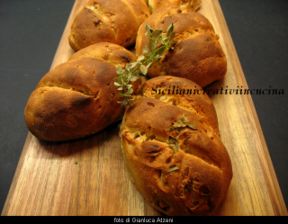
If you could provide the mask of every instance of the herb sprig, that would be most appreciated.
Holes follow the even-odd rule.
[[[169,136],[168,140],[168,144],[169,146],[173,151],[175,154],[179,149],[179,144],[177,138]]]
[[[149,41],[149,47],[145,48],[142,55],[138,57],[137,61],[129,63],[123,68],[120,66],[117,67],[117,79],[114,84],[119,92],[120,90],[121,101],[120,103],[124,106],[129,105],[133,99],[133,82],[137,81],[141,77],[146,76],[150,67],[156,62],[163,60],[170,49],[172,49],[174,44],[173,40],[174,34],[174,25],[170,24],[165,33],[161,30],[155,30],[150,26],[146,24],[146,35]]]

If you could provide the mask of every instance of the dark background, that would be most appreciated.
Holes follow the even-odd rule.
[[[74,0],[0,0],[0,115],[0,212],[5,201],[18,161],[27,134],[27,130],[23,118],[23,109],[28,97],[43,74],[48,71]],[[220,0],[222,7],[242,64],[250,88],[266,88],[270,86],[274,88],[285,88],[285,96],[253,96],[254,101],[262,127],[285,200],[288,205],[288,157],[287,146],[288,114],[287,89],[288,75],[287,69],[288,61],[288,1],[284,0]]]

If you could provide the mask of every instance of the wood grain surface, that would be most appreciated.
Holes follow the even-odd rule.
[[[119,123],[108,128],[101,133],[82,140],[59,144],[49,144],[38,141],[32,134],[28,134],[18,166],[3,210],[1,215],[130,215],[158,215],[155,211],[145,203],[130,181],[123,160],[120,147],[120,141],[118,135]],[[219,215],[287,215],[287,210],[278,183],[261,128],[251,97],[247,95],[243,96],[235,95],[218,95],[212,96],[217,112],[223,141],[227,148],[232,160],[234,176],[225,202]],[[218,1],[214,0],[203,0],[201,12],[211,21],[215,28],[228,59],[228,70],[225,80],[216,84],[217,87],[226,86],[230,88],[247,85],[239,60]],[[81,0],[76,1],[61,40],[53,62],[52,68],[68,59],[73,52],[69,46],[67,39],[75,13],[85,1]]]

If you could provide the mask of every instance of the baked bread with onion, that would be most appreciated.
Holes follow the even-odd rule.
[[[174,39],[175,43],[173,49],[171,49],[164,59],[154,65],[149,69],[148,76],[153,77],[169,74],[173,76],[177,76],[189,79],[204,87],[214,82],[215,81],[223,79],[227,70],[227,62],[226,57],[220,44],[217,36],[211,23],[202,15],[196,12],[177,13],[174,8],[170,9],[165,8],[159,10],[154,13],[140,26],[137,37],[136,44],[136,54],[139,55],[143,54],[149,47],[149,41],[146,34],[146,26],[149,25],[154,29],[161,30],[166,30],[172,22],[174,25],[174,30],[175,34]]]
[[[141,193],[146,201],[159,211],[167,215],[210,215],[215,214],[225,199],[232,176],[231,160],[220,138],[216,113],[210,98],[202,92],[200,86],[193,82],[183,78],[168,76],[162,76],[149,80],[144,84],[143,93],[126,111],[122,124],[120,134],[123,153],[128,169],[137,188]],[[201,94],[168,94],[167,89],[173,86],[181,89],[201,91]],[[161,89],[161,93],[166,90],[165,94],[159,94],[156,89]]]
[[[26,105],[24,114],[26,123],[30,131],[41,140],[58,142],[77,139],[99,132],[111,124],[121,119],[124,112],[122,106],[117,102],[120,101],[119,93],[113,83],[117,77],[115,65],[123,65],[128,62],[135,60],[135,55],[122,47],[114,44],[106,43],[98,43],[78,52],[67,62],[58,66],[50,71],[41,79],[36,88],[32,93]]]
[[[70,46],[76,51],[98,42],[109,42],[121,45],[127,47],[135,42],[137,31],[142,22],[150,15],[149,9],[144,0],[89,0],[77,14],[72,24],[69,39]]]

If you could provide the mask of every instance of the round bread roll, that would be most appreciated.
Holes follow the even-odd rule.
[[[136,56],[122,47],[107,43],[100,43],[78,52],[77,55],[72,56],[71,60],[58,66],[46,74],[41,80],[31,95],[26,105],[24,114],[27,125],[30,131],[41,140],[58,142],[81,138],[98,132],[120,119],[121,119],[124,111],[118,101],[120,101],[118,92],[114,85],[117,76],[115,65],[119,64],[123,64],[128,61],[133,61]]]
[[[137,31],[141,24],[149,14],[149,9],[144,0],[89,0],[87,4],[80,11],[75,18],[71,27],[71,32],[69,38],[69,42],[72,48],[76,51],[95,43],[100,42],[112,42],[127,47],[135,42]]]
[[[168,76],[162,76],[147,81],[143,89],[143,96],[139,97],[126,111],[120,131],[123,154],[134,183],[145,199],[157,210],[167,215],[210,215],[215,213],[225,199],[232,176],[232,170],[229,156],[220,138],[215,110],[211,101],[203,92],[199,86],[187,79]],[[199,94],[171,94],[174,85],[179,89],[199,91]]]
[[[152,12],[154,12],[159,9],[166,8],[177,7],[182,11],[184,12],[188,10],[196,11],[200,9],[201,5],[201,0],[168,0],[162,1],[164,0],[147,0],[147,2]]]
[[[146,35],[146,24],[148,24],[155,29],[166,30],[168,26],[172,23],[174,24],[175,39],[175,45],[174,49],[170,50],[164,59],[160,62],[154,64],[149,71],[150,77],[153,77],[168,74],[189,79],[204,87],[217,80],[223,79],[226,73],[227,67],[227,63],[225,55],[218,40],[218,36],[214,33],[214,29],[208,20],[202,15],[196,12],[182,13],[175,13],[175,10],[168,10],[159,10],[153,14],[143,23],[139,29],[136,44],[136,54],[140,56],[149,45],[149,41]]]

